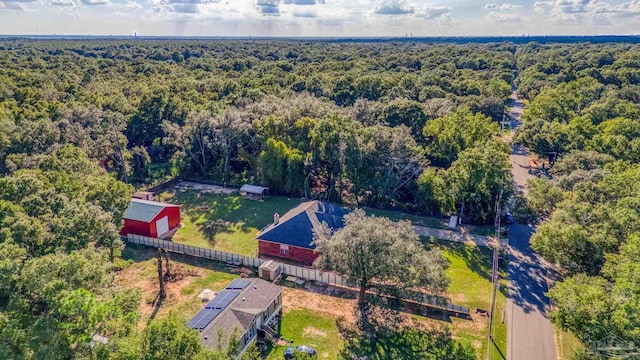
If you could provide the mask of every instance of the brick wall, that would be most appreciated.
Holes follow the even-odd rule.
[[[277,257],[291,260],[304,263],[306,265],[311,265],[313,262],[319,255],[312,250],[293,246],[289,246],[289,254],[282,254],[280,251],[281,246],[277,243],[268,242],[264,241],[259,241],[259,254],[268,256],[273,257]]]

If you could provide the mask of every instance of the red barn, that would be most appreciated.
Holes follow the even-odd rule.
[[[289,211],[281,217],[277,214],[274,215],[274,222],[266,227],[258,234],[257,239],[259,243],[259,254],[271,257],[277,257],[301,262],[310,266],[319,255],[312,244],[314,232],[320,230],[320,226],[324,221],[334,232],[344,226],[344,217],[350,210],[334,205],[318,201],[310,201],[302,203]]]
[[[121,235],[133,234],[156,238],[160,237],[165,234],[178,227],[180,223],[180,207],[177,205],[169,204],[146,200],[136,199],[132,199],[131,203],[125,212],[124,217],[124,225],[121,231]]]

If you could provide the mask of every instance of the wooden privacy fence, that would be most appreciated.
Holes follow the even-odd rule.
[[[180,243],[132,234],[128,234],[124,239],[128,243],[164,249],[173,252],[227,263],[239,266],[243,266],[257,268],[267,260],[204,248],[192,246]],[[278,263],[283,274],[335,286],[353,288],[353,284],[350,284],[338,274],[334,273],[287,264]],[[469,315],[469,308],[452,304],[447,297],[443,297],[421,293],[417,293],[410,297],[413,302],[443,309],[459,314]]]
[[[240,266],[244,266],[257,268],[266,260],[235,254],[204,248],[187,245],[185,244],[132,234],[128,234],[125,240],[129,243],[138,245],[142,245],[151,247],[164,249],[176,253],[184,254],[196,257],[210,259],[216,261],[223,262]]]

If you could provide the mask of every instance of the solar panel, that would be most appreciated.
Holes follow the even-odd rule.
[[[193,328],[197,328],[197,326],[196,326],[202,319],[206,317],[211,310],[212,309],[202,309],[187,322],[187,326]]]
[[[199,330],[203,330],[209,323],[223,311],[222,309],[203,309],[203,311],[206,311],[198,320],[197,322],[193,323],[191,327]]]
[[[216,317],[224,310],[220,309],[207,309],[205,308],[200,311],[191,319],[187,322],[187,326],[191,328],[202,330]]]
[[[227,307],[240,293],[237,291],[223,290],[212,300],[204,307],[207,309],[223,309]]]
[[[226,290],[244,290],[251,282],[250,280],[240,279],[234,279],[226,288]]]

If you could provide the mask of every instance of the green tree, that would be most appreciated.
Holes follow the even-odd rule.
[[[545,178],[532,178],[527,181],[527,187],[528,191],[527,198],[528,206],[537,214],[539,218],[548,218],[556,207],[563,199],[563,194],[562,190],[554,186],[552,182]]]
[[[259,167],[259,173],[261,178],[276,193],[284,191],[286,183],[285,179],[287,174],[287,161],[290,151],[284,142],[269,138],[266,143],[258,159]]]
[[[143,332],[142,347],[145,360],[176,359],[190,360],[203,351],[203,349],[197,331],[187,328],[177,317],[174,313],[170,313],[166,318],[151,323]]]
[[[437,197],[446,199],[449,193],[454,202],[459,208],[463,218],[467,217],[474,222],[483,222],[492,221],[495,216],[495,203],[500,196],[505,200],[511,196],[513,189],[511,178],[511,165],[509,161],[509,146],[498,140],[488,140],[484,144],[475,146],[462,151],[448,170],[441,172],[446,186],[438,191],[446,193]]]
[[[345,226],[332,234],[327,227],[313,238],[320,256],[314,265],[337,271],[350,283],[357,284],[359,291],[358,302],[361,308],[366,305],[366,292],[372,288],[395,295],[408,293],[412,289],[421,288],[433,293],[440,293],[446,290],[449,282],[444,272],[449,264],[440,251],[436,250],[426,251],[408,221],[394,222],[386,218],[366,216],[363,210],[357,210],[345,216]]]
[[[428,121],[424,128],[423,133],[426,143],[426,150],[429,157],[435,164],[448,167],[457,159],[460,152],[479,143],[482,143],[499,132],[499,126],[491,121],[491,119],[481,114],[472,114],[468,109],[462,108],[455,112],[440,118]]]

